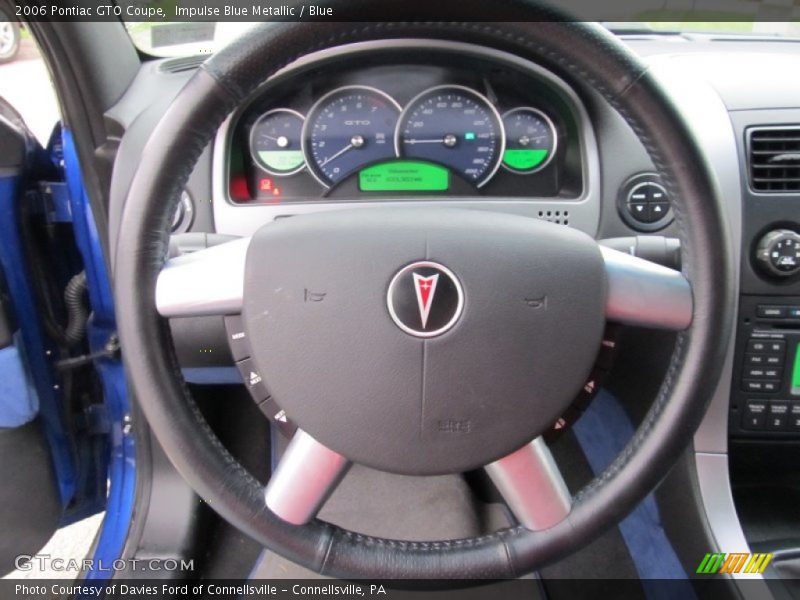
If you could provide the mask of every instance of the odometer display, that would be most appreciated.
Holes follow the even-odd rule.
[[[490,102],[480,94],[466,87],[449,85],[431,88],[423,92],[411,101],[400,116],[395,135],[395,146],[399,156],[429,161],[446,166],[478,187],[485,185],[498,169],[505,145],[505,136],[500,116]]]
[[[363,192],[410,192],[414,191],[431,192],[447,191],[449,187],[449,172],[446,168],[426,162],[403,160],[395,160],[384,163],[376,164],[359,172],[359,189]]]
[[[400,109],[396,101],[380,90],[362,86],[347,86],[333,91],[322,97],[310,110],[303,131],[303,150],[311,171],[320,182],[327,186],[333,185],[367,165],[395,157],[392,140]]]

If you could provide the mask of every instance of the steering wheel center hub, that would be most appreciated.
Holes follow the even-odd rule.
[[[372,208],[292,217],[264,227],[253,237],[247,257],[243,314],[254,359],[275,400],[300,427],[328,447],[355,461],[388,471],[411,474],[435,474],[473,469],[507,454],[546,430],[566,409],[591,369],[604,329],[605,279],[603,258],[592,238],[569,228],[522,217],[453,209],[415,210]]]

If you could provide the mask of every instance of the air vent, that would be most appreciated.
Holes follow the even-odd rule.
[[[750,131],[749,146],[749,167],[751,187],[755,192],[776,193],[800,193],[800,126],[756,129]]]
[[[163,61],[159,66],[160,71],[168,73],[178,73],[197,69],[203,62],[208,59],[208,55],[196,55],[198,56],[181,57]]]

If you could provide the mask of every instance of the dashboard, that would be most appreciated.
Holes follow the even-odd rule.
[[[585,81],[563,80],[560,74],[500,52],[453,42],[393,40],[379,43],[358,44],[302,58],[275,75],[229,117],[202,156],[187,185],[173,230],[204,238],[196,245],[203,248],[211,237],[248,236],[270,221],[308,212],[372,206],[446,206],[505,212],[552,221],[604,240],[625,240],[625,248],[677,238],[677,227],[647,151],[627,124]],[[800,136],[800,78],[785,76],[800,69],[797,41],[640,35],[624,41],[646,60],[690,125],[716,177],[730,226],[732,255],[740,267],[736,291],[740,309],[723,376],[694,442],[700,492],[709,507],[708,519],[721,548],[747,548],[735,511],[728,480],[729,466],[744,484],[734,494],[739,503],[769,475],[777,482],[784,474],[787,449],[800,438],[800,172],[797,166]],[[129,182],[148,137],[166,108],[194,71],[183,59],[167,59],[144,66],[138,78],[106,118],[120,130],[121,141],[112,184],[110,212],[112,245],[120,226]],[[192,369],[206,373],[232,364],[224,322],[172,323],[178,354],[188,380]],[[742,520],[763,526],[757,513]],[[242,381],[236,372],[229,383]]]

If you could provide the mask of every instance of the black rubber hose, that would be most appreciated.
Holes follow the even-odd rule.
[[[64,292],[64,301],[67,314],[67,325],[64,331],[64,336],[68,346],[73,346],[82,340],[85,334],[89,314],[86,300],[87,280],[85,271],[82,271],[69,280]]]

